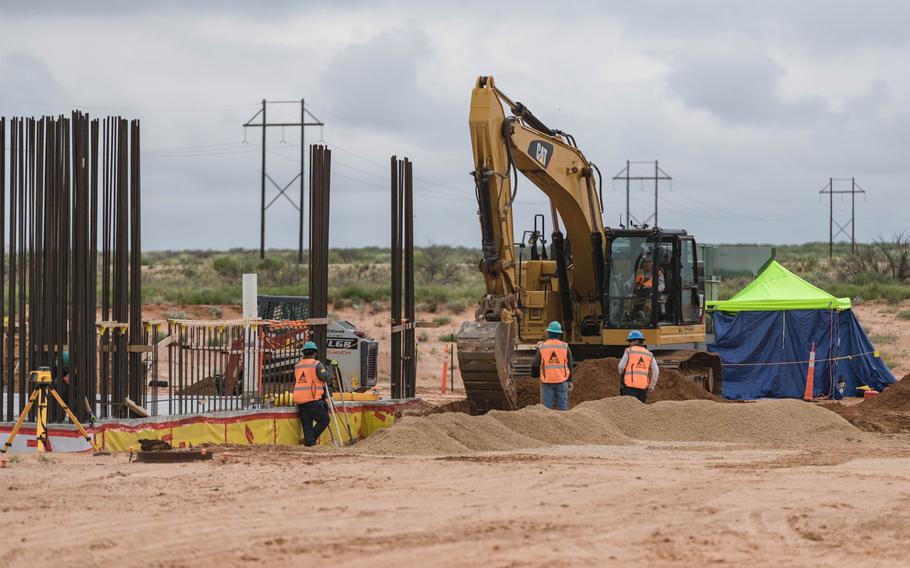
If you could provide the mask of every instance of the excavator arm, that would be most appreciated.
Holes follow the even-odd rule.
[[[553,243],[559,276],[564,324],[575,320],[575,304],[580,297],[599,304],[603,288],[604,229],[601,221],[602,207],[594,177],[595,167],[574,144],[571,136],[547,127],[522,104],[514,102],[496,88],[493,78],[481,76],[473,89],[469,121],[475,169],[473,173],[481,223],[483,257],[480,267],[486,281],[487,297],[481,303],[481,315],[488,320],[511,321],[518,306],[516,295],[518,290],[512,212],[518,180],[512,180],[511,172],[520,172],[550,199],[553,231]],[[564,221],[568,234],[564,236],[560,228],[560,218]],[[510,109],[512,116],[505,117],[503,103]],[[568,238],[570,247],[564,247],[563,239]]]
[[[458,335],[459,366],[472,412],[483,412],[492,408],[511,409],[517,406],[515,377],[529,374],[529,351],[515,351],[522,315],[522,289],[516,261],[512,210],[520,172],[549,198],[553,232],[552,241],[559,295],[559,312],[568,340],[576,335],[578,314],[597,317],[603,313],[604,231],[601,220],[601,204],[594,179],[595,168],[575,145],[572,136],[549,128],[520,103],[515,103],[496,88],[492,77],[479,77],[473,90],[469,120],[474,163],[473,175],[482,235],[482,258],[479,266],[485,280],[486,293],[478,305],[476,322],[465,322]],[[564,222],[568,236],[560,228],[560,219]],[[507,117],[503,105],[512,113]]]

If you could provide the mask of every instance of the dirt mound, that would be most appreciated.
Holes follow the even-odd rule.
[[[202,396],[215,395],[217,394],[215,377],[211,376],[192,383],[180,390],[177,394],[184,395],[193,395]]]
[[[864,408],[869,410],[890,411],[905,411],[910,412],[910,379],[910,373],[902,379],[889,386],[877,396],[863,401],[859,404]]]
[[[570,408],[586,401],[596,400],[619,395],[619,381],[618,366],[619,360],[615,358],[585,360],[578,363],[573,371],[573,389],[569,397]]]
[[[902,379],[887,388],[877,396],[863,401],[857,404],[848,405],[843,403],[832,403],[825,407],[838,414],[862,430],[885,433],[910,433],[910,373]]]
[[[583,403],[578,409],[587,407],[603,413],[629,437],[642,440],[740,443],[768,446],[803,444],[822,444],[859,439],[863,435],[848,422],[820,407],[792,399],[766,400],[741,404],[722,404],[705,400],[681,401],[666,401],[644,406],[630,396]]]
[[[501,451],[536,448],[559,443],[552,441],[560,436],[557,425],[549,420],[553,412],[538,406],[515,412],[493,411],[481,416],[472,416],[462,413],[445,413],[419,417],[406,417],[393,427],[379,432],[353,447],[357,453],[388,455],[433,455],[462,454],[486,451]],[[605,434],[601,437],[602,443],[618,444],[623,442],[622,437],[614,439]],[[571,443],[570,431],[562,433],[562,443]],[[517,421],[508,416],[521,413],[521,417]]]
[[[429,412],[429,414],[435,414],[453,412],[465,413],[469,412],[469,404],[467,399],[460,399],[443,404],[436,407]]]
[[[618,358],[588,359],[579,363],[573,373],[573,389],[569,396],[569,407],[573,408],[583,402],[602,399],[619,395]],[[690,376],[675,369],[662,369],[655,390],[648,395],[648,404],[661,401],[708,400],[723,402],[723,398],[707,391]],[[538,380],[524,379],[517,382],[518,407],[522,408],[540,403]]]
[[[482,416],[471,416],[460,413],[448,413],[419,417],[406,417],[393,427],[373,435],[353,448],[356,453],[388,455],[433,455],[528,449],[556,445],[594,444],[621,445],[637,440],[741,443],[762,446],[839,443],[860,439],[863,434],[842,418],[820,407],[795,400],[770,400],[747,404],[728,405],[705,400],[660,402],[645,406],[632,397],[611,397],[605,399],[585,402],[566,413],[548,410],[538,405],[511,412],[492,411]]]

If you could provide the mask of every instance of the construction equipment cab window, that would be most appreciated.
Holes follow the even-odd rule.
[[[607,327],[620,328],[647,328],[662,324],[676,324],[699,323],[702,312],[702,298],[699,277],[696,267],[696,247],[694,239],[679,231],[644,230],[615,230],[609,241],[607,267],[609,288]]]

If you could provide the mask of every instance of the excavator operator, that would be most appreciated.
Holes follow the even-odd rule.
[[[632,304],[633,310],[633,317],[636,322],[645,323],[650,322],[652,305],[651,300],[654,283],[653,261],[649,258],[644,258],[634,276],[634,299]],[[659,294],[663,294],[665,290],[665,280],[663,270],[659,268],[657,278],[657,289]]]

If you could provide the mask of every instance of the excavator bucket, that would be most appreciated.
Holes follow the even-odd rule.
[[[717,354],[695,350],[676,350],[672,351],[654,351],[660,369],[675,368],[696,378],[700,378],[704,389],[719,396],[723,395],[723,372],[720,358]]]
[[[457,337],[458,358],[460,370],[472,414],[479,414],[493,409],[510,410],[517,408],[517,398],[512,368],[516,330],[514,323],[476,321],[464,323]]]

